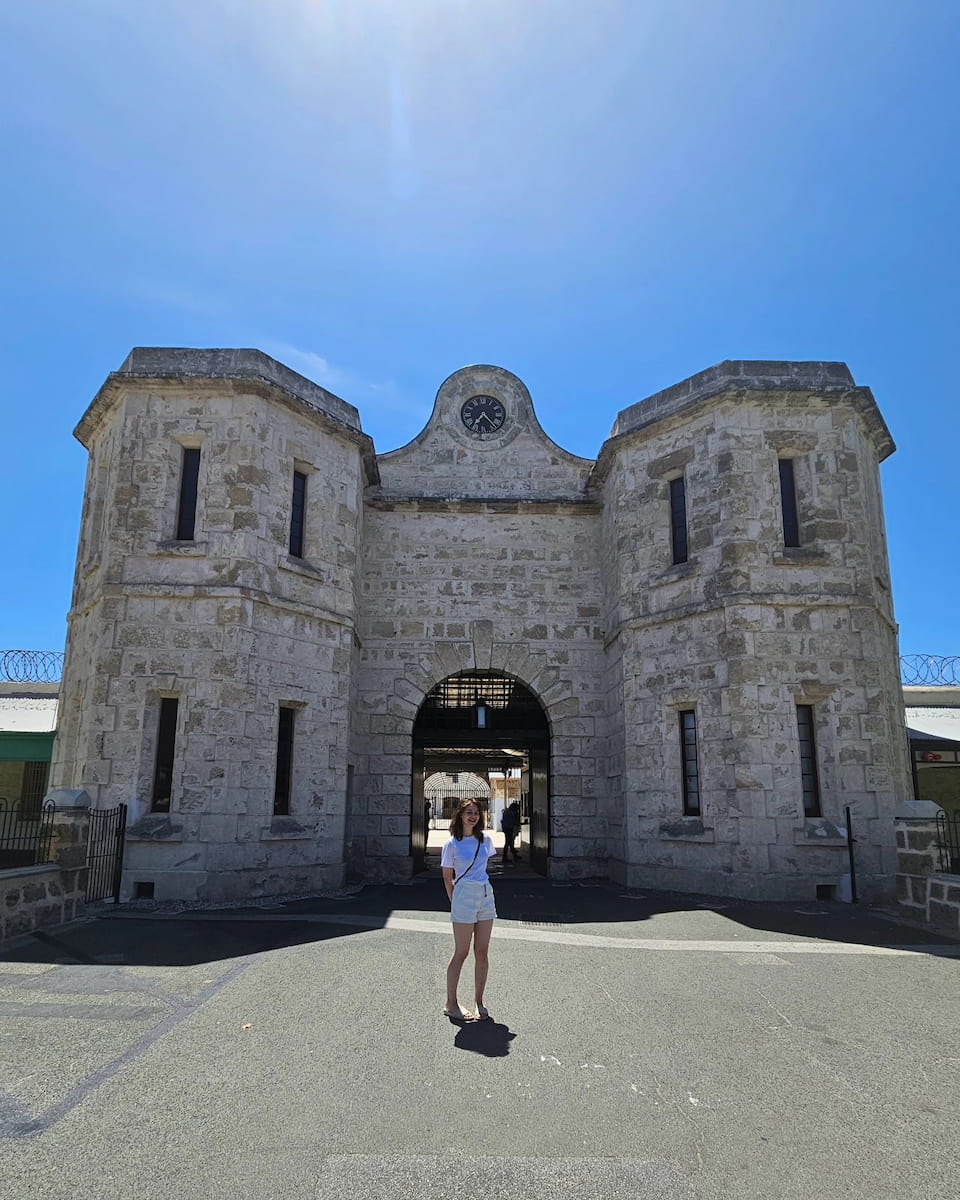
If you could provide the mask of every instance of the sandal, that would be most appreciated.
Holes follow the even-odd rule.
[[[486,1007],[482,1004],[477,1004],[476,1009],[476,1015],[475,1019],[480,1020],[489,1019],[489,1013]]]
[[[458,1005],[456,1008],[452,1009],[444,1006],[442,1010],[444,1016],[451,1020],[465,1022],[475,1019],[472,1013]]]

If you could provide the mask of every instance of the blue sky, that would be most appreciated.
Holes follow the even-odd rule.
[[[1,0],[0,11],[3,434],[0,649],[63,646],[86,459],[71,431],[101,382],[134,345],[259,346],[357,405],[380,452],[405,443],[422,428],[441,380],[469,361],[502,364],[526,381],[546,432],[570,451],[594,457],[620,408],[725,358],[842,359],[874,393],[899,449],[882,470],[901,651],[957,655],[957,327],[960,7],[954,0],[893,3],[877,0],[340,0],[168,0],[153,6],[122,0]]]

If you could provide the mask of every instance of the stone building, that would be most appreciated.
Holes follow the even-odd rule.
[[[500,367],[468,366],[443,382],[426,428],[405,447],[378,456],[353,407],[263,354],[249,350],[136,349],[106,381],[75,431],[90,456],[51,785],[86,788],[98,808],[129,804],[124,894],[213,900],[335,887],[346,879],[403,880],[424,865],[424,782],[438,771],[519,777],[533,867],[557,879],[606,877],[627,885],[774,899],[839,895],[847,868],[843,809],[852,809],[861,895],[886,894],[896,872],[892,809],[911,790],[877,464],[895,448],[871,394],[839,363],[724,362],[621,411],[595,461],[564,452],[541,429],[525,385]]]

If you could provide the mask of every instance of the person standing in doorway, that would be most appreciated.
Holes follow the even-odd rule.
[[[519,855],[516,848],[516,839],[520,832],[521,823],[519,806],[518,802],[513,802],[504,810],[501,821],[501,827],[505,836],[504,863],[509,863],[511,854],[514,862],[519,861]]]
[[[496,913],[492,887],[487,874],[487,862],[496,852],[492,839],[484,830],[483,814],[476,801],[466,800],[461,802],[450,824],[450,836],[443,848],[441,862],[443,881],[451,906],[451,919],[454,937],[454,949],[446,971],[446,1001],[443,1011],[451,1019],[459,1021],[486,1019],[489,1015],[483,1003],[488,970],[488,952]],[[474,957],[474,1006],[471,1010],[460,1006],[457,995],[461,970],[470,952],[472,942]]]

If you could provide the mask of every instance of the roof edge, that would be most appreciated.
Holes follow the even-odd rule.
[[[119,388],[127,381],[140,380],[161,383],[182,381],[245,383],[273,390],[288,402],[297,402],[319,414],[353,439],[361,442],[368,483],[379,479],[372,440],[362,430],[358,409],[262,351],[244,348],[237,349],[166,347],[134,347],[117,370],[109,374],[76,426],[74,436],[88,449],[91,436],[99,424],[101,412],[117,394]]]
[[[691,406],[730,392],[749,392],[814,393],[826,399],[845,399],[854,401],[861,410],[873,437],[879,460],[883,460],[895,451],[896,446],[870,389],[857,384],[846,364],[841,362],[760,360],[726,360],[620,410],[605,447],[612,441],[674,415]]]

